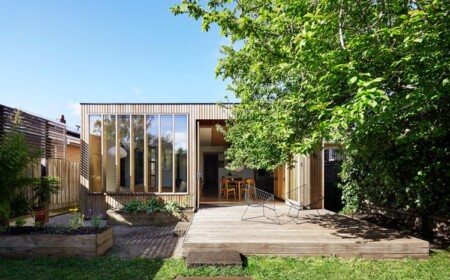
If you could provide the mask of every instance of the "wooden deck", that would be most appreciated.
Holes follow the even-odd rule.
[[[245,255],[288,256],[327,256],[377,258],[403,258],[408,257],[424,259],[429,257],[429,242],[407,236],[393,230],[385,229],[363,221],[354,219],[325,210],[320,209],[321,217],[320,219],[316,210],[308,210],[301,212],[301,217],[298,224],[293,222],[287,215],[288,209],[285,204],[277,204],[277,213],[280,217],[281,224],[274,223],[272,220],[264,218],[256,218],[249,221],[241,221],[241,217],[245,210],[245,205],[227,205],[201,207],[194,217],[184,240],[182,251],[183,256],[187,256],[189,251],[235,250]],[[245,217],[249,217],[261,215],[263,211],[259,208],[250,208]],[[273,212],[267,211],[268,216],[275,217]]]

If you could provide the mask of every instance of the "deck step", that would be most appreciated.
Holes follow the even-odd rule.
[[[239,252],[235,251],[190,251],[187,256],[186,263],[188,267],[193,267],[206,265],[229,266],[243,266],[243,261]]]

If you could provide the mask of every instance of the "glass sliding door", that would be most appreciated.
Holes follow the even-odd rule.
[[[161,185],[160,192],[173,192],[173,115],[161,115],[160,117],[161,131],[160,129],[161,165]]]
[[[188,141],[187,124],[187,116],[183,115],[175,115],[174,118],[174,139],[175,161],[175,176],[176,192],[187,192],[187,145]]]
[[[147,180],[148,188],[148,192],[158,192],[159,190],[159,144],[159,115],[148,115],[146,119],[147,135],[147,157],[148,161],[147,166],[148,177]]]

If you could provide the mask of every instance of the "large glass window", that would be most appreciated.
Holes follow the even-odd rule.
[[[158,177],[159,171],[159,119],[158,115],[149,115],[146,120],[147,132],[148,157],[148,192],[158,192],[159,180],[159,175]]]
[[[145,158],[144,141],[145,130],[144,121],[144,116],[140,115],[132,116],[132,126],[133,156],[134,160],[133,161],[134,165],[132,169],[134,172],[134,192],[145,192],[144,171],[144,156]]]
[[[90,166],[89,164],[90,176],[90,182],[89,186],[91,192],[102,192],[102,154],[101,150],[102,124],[101,115],[91,115],[89,118],[89,150],[90,148],[89,158]]]
[[[187,115],[93,115],[89,117],[89,133],[90,151],[89,155],[90,165],[90,192],[163,192],[167,193],[178,192],[187,193],[188,155],[188,120]]]
[[[161,128],[160,132],[162,167],[162,185],[161,192],[173,192],[173,116],[162,115],[160,118],[161,120]]]
[[[105,150],[104,156],[105,160],[104,174],[104,178],[105,190],[108,192],[113,192],[117,191],[116,176],[116,155],[117,151],[116,140],[116,115],[105,115],[103,121],[103,130],[104,134],[103,138]]]
[[[175,174],[176,192],[187,192],[187,145],[188,141],[187,126],[187,116],[174,116],[174,136],[175,158]]]
[[[131,180],[130,172],[131,168],[130,163],[131,165],[130,157],[131,146],[130,127],[130,115],[119,115],[117,119],[118,125],[118,136],[120,148],[119,175],[120,173],[118,184],[121,192],[130,192]]]

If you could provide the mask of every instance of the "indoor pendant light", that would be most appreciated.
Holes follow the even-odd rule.
[[[122,143],[120,143],[120,147],[119,151],[120,155],[120,158],[124,158],[127,157],[128,154],[126,149],[124,148]],[[108,155],[111,156],[116,156],[116,146],[112,146],[114,147],[109,148],[107,152]]]

